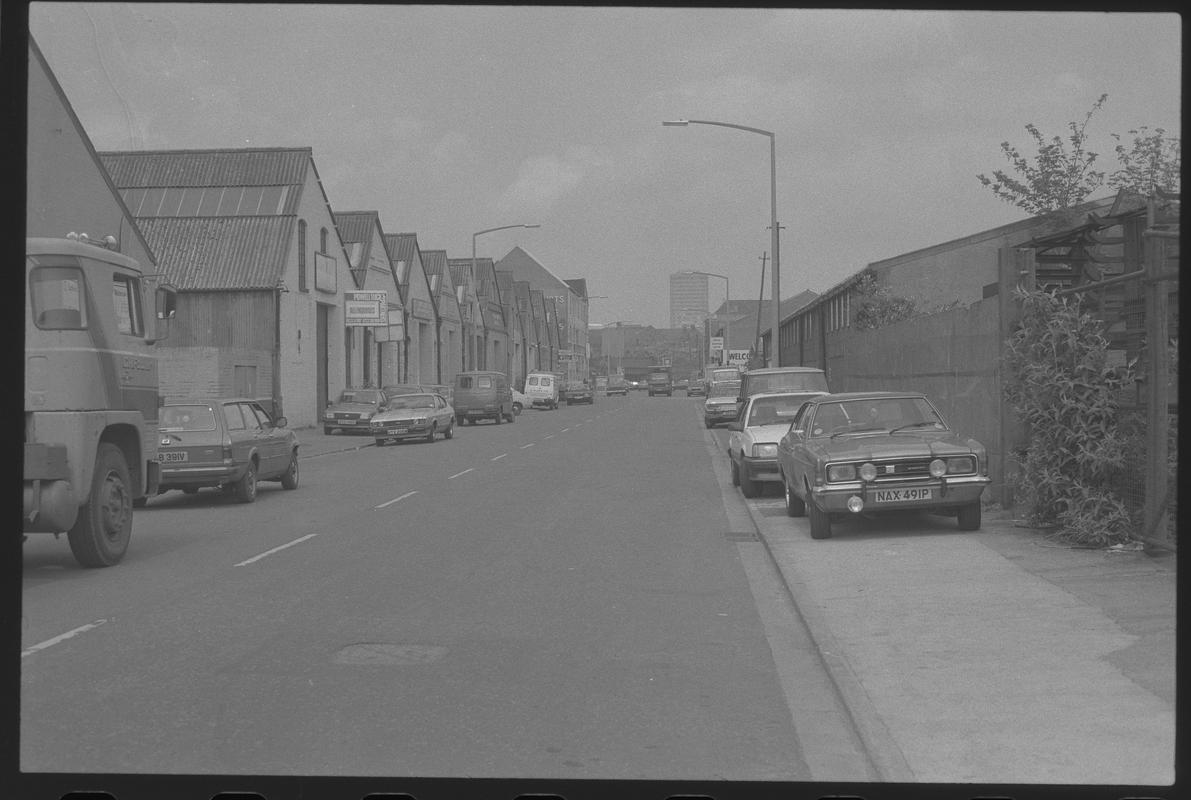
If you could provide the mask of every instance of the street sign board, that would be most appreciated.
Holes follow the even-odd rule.
[[[710,337],[710,351],[714,352],[717,351],[722,351],[724,348],[724,338],[721,336]]]
[[[746,368],[748,364],[750,350],[746,349],[740,350],[736,349],[727,350],[727,364]]]
[[[385,325],[387,321],[387,291],[374,291],[344,292],[344,315],[345,325],[349,327],[368,327]]]

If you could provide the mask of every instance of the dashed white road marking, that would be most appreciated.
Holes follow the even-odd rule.
[[[32,646],[22,651],[21,656],[23,658],[50,647],[75,636],[98,627],[106,623],[107,619],[102,619],[91,623],[86,624]]]
[[[559,432],[567,432],[571,430],[571,429],[572,428],[568,427],[563,429]]]
[[[463,475],[468,473],[474,471],[474,468],[469,468],[467,469],[448,477],[448,480],[452,480]]]
[[[507,453],[503,453],[501,454],[496,456],[490,459],[491,461],[495,461],[504,458],[508,455]]]
[[[548,434],[544,436],[544,439],[549,439],[554,437],[554,434]]]
[[[418,493],[416,489],[393,499],[385,502],[374,507],[374,508],[381,509],[407,498]]]
[[[534,446],[534,443],[527,443],[529,444],[522,445],[520,449],[525,449]]]
[[[309,534],[290,542],[271,549],[239,563],[235,564],[236,567],[247,565],[264,558],[270,555],[315,537],[319,534]]]

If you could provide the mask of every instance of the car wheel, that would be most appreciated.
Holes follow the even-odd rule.
[[[514,415],[520,415],[523,409],[522,403],[514,403],[513,408]]]
[[[384,447],[387,443],[387,439],[383,438],[375,438],[375,446],[380,447]]]
[[[831,522],[828,513],[820,509],[812,500],[806,503],[810,521],[811,535],[813,539],[826,539],[832,536]]]
[[[978,500],[960,508],[957,515],[958,521],[958,528],[961,530],[978,530],[981,526],[981,515],[982,511],[980,501]]]
[[[132,529],[132,494],[128,468],[123,453],[116,445],[105,442],[98,446],[88,501],[79,509],[75,524],[68,533],[70,549],[78,562],[85,567],[101,567],[113,565],[120,561],[127,549]]]
[[[805,502],[794,493],[793,489],[783,475],[783,481],[785,505],[787,516],[792,517],[803,517],[806,513],[806,507]]]
[[[257,488],[256,471],[257,467],[255,461],[250,461],[244,475],[235,483],[235,493],[238,501],[244,503],[251,503],[255,501],[257,492]]]
[[[336,430],[332,427],[324,427],[324,434],[327,435],[332,435],[334,430]]]
[[[506,420],[511,423],[514,423],[517,415],[517,412],[514,410],[509,413],[506,417]]]
[[[427,435],[425,439],[426,442],[431,444],[435,442],[437,430],[437,423],[432,423],[430,430]]]
[[[444,431],[444,439],[452,439],[454,434],[453,430],[455,425],[451,422],[449,422],[446,429]]]
[[[747,471],[739,470],[740,475],[739,480],[739,484],[742,495],[746,498],[754,498],[760,494],[760,487],[758,482],[751,479],[747,476]]]
[[[280,481],[283,488],[287,490],[293,490],[297,488],[299,483],[299,475],[298,452],[296,447],[291,452],[291,460],[285,472],[283,473]]]
[[[740,486],[740,478],[738,466],[735,461],[730,459],[730,465],[731,481],[733,486]]]

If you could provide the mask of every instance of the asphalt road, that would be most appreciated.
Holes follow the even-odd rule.
[[[800,781],[818,777],[846,757],[856,780],[866,776],[849,750],[855,741],[761,546],[749,537],[739,498],[725,495],[725,467],[701,421],[701,400],[634,395],[551,411],[526,411],[512,424],[462,426],[452,440],[364,449],[304,459],[297,491],[265,483],[254,504],[242,505],[211,491],[163,494],[137,513],[130,553],[118,567],[93,571],[76,568],[64,540],[32,535],[24,547],[20,768],[34,772],[436,776]]]

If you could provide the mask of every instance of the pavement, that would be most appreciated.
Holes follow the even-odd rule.
[[[1176,554],[1157,550],[1122,551],[1071,548],[1017,523],[1007,510],[986,510],[980,531],[958,532],[953,519],[918,515],[837,523],[832,539],[812,540],[806,518],[787,518],[781,496],[764,496],[746,503],[758,535],[781,575],[882,782],[1168,786],[1174,781],[1175,748]],[[297,430],[302,458],[375,446],[370,436],[324,434],[320,427]],[[836,781],[864,780],[857,774],[824,777]]]

